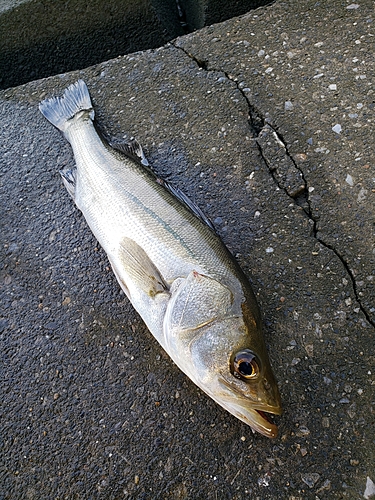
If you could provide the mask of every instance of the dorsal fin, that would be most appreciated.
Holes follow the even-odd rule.
[[[161,179],[148,163],[141,146],[135,138],[131,138],[129,142],[109,142],[110,146],[131,158],[139,162],[144,166],[149,168],[158,183],[162,185],[188,208],[203,222],[212,230],[216,233],[216,230],[213,224],[210,220],[195,203],[191,201],[189,197],[178,188],[172,185],[163,179]]]
[[[131,138],[129,142],[109,142],[110,146],[124,154],[129,157],[137,161],[140,161],[141,164],[145,166],[150,166],[144,154],[143,150],[141,146],[135,138]]]
[[[178,188],[174,186],[166,181],[157,177],[157,182],[161,184],[171,193],[178,199],[191,211],[203,222],[212,230],[216,233],[216,229],[211,221],[197,205],[182,191]]]

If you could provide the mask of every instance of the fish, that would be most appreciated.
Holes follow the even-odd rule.
[[[258,432],[274,439],[279,431],[272,417],[282,413],[280,393],[271,367],[263,334],[261,313],[249,281],[235,259],[223,243],[209,219],[181,190],[160,178],[150,167],[140,144],[134,139],[119,144],[104,140],[94,122],[94,110],[87,85],[83,80],[79,80],[66,88],[62,95],[45,99],[38,106],[46,119],[61,131],[72,147],[75,160],[75,167],[60,171],[64,185],[106,254],[119,284],[150,331],[173,361],[194,383],[223,408]]]

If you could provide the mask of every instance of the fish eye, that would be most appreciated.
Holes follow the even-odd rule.
[[[231,370],[234,376],[241,379],[246,380],[250,380],[255,379],[259,375],[260,369],[260,364],[255,354],[249,349],[245,349],[236,353],[233,357],[231,365]]]

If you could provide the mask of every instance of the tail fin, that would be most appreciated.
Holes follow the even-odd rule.
[[[91,119],[94,119],[94,114],[88,89],[84,81],[79,79],[77,82],[66,88],[62,97],[55,97],[42,101],[39,105],[39,109],[46,119],[51,122],[54,126],[63,131],[65,130],[67,121],[72,118],[81,111],[87,111]]]

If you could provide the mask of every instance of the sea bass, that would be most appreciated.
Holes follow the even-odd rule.
[[[135,140],[112,147],[99,136],[94,127],[94,112],[86,84],[80,80],[66,88],[63,96],[44,100],[39,104],[40,111],[55,126],[61,130],[73,149],[76,165],[74,169],[60,171],[65,186],[84,216],[93,233],[106,253],[119,284],[154,336],[176,364],[191,380],[220,405],[253,429],[269,437],[277,436],[277,427],[266,414],[281,414],[280,394],[270,364],[263,336],[261,317],[255,297],[248,280],[203,213],[178,189],[161,180],[150,168],[141,147]]]

